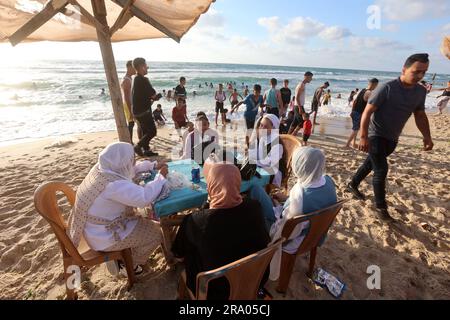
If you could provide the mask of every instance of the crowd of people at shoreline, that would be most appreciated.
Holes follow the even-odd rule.
[[[334,180],[325,174],[326,158],[321,150],[307,146],[309,137],[317,124],[317,113],[320,106],[330,102],[329,90],[330,83],[326,82],[315,90],[310,112],[305,111],[306,89],[315,75],[307,71],[292,95],[288,80],[279,91],[276,79],[270,79],[270,89],[263,93],[259,84],[253,86],[253,93],[241,96],[230,82],[227,87],[232,114],[245,104],[244,120],[250,134],[246,135],[247,156],[255,162],[256,166],[270,172],[270,184],[279,188],[286,172],[280,168],[285,151],[279,140],[280,132],[295,136],[302,130],[303,146],[294,151],[291,161],[291,171],[297,181],[292,189],[269,194],[262,188],[254,185],[244,197],[240,194],[241,173],[235,164],[223,160],[216,148],[199,161],[195,157],[197,147],[203,152],[210,144],[219,144],[219,133],[210,127],[210,121],[204,112],[199,112],[194,122],[189,121],[186,110],[186,79],[182,77],[175,91],[176,104],[171,115],[183,141],[182,159],[194,159],[204,165],[209,200],[208,209],[191,214],[184,219],[172,248],[172,253],[185,265],[188,286],[194,293],[196,288],[196,276],[200,272],[217,268],[262,249],[279,238],[281,230],[288,219],[328,207],[338,202]],[[76,243],[83,233],[91,249],[109,251],[131,248],[137,273],[139,268],[162,241],[162,234],[158,222],[141,217],[130,219],[124,215],[129,207],[146,208],[160,196],[167,181],[168,166],[164,163],[146,161],[136,164],[135,155],[153,157],[158,154],[150,150],[150,142],[157,134],[155,120],[162,123],[167,120],[159,106],[152,112],[152,104],[162,98],[151,85],[147,77],[148,65],[142,57],[127,64],[128,71],[122,83],[126,111],[131,135],[135,119],[140,128],[140,139],[136,144],[116,143],[109,146],[100,154],[99,161],[83,182],[78,191],[70,227],[72,239]],[[347,184],[346,191],[362,202],[367,198],[359,189],[361,182],[372,172],[376,213],[379,219],[391,225],[398,222],[390,215],[386,197],[386,180],[388,173],[388,158],[396,149],[401,132],[410,116],[414,115],[417,126],[424,138],[424,151],[431,151],[434,146],[425,109],[425,97],[433,89],[420,84],[429,67],[428,54],[416,54],[409,57],[404,64],[401,77],[380,85],[377,79],[371,79],[366,88],[352,93],[349,103],[352,109],[353,131],[347,144],[367,153],[367,158]],[[308,233],[308,223],[303,223],[281,247],[284,252],[295,253]],[[217,126],[220,114],[223,126],[227,125],[225,102],[228,97],[220,84],[214,96]],[[144,186],[135,185],[132,180],[135,174],[147,170],[159,170],[157,178]],[[210,287],[210,298],[226,299],[230,291],[220,281]],[[262,289],[267,279],[276,280],[280,274],[279,261],[270,266],[270,278],[267,274],[261,284]],[[97,223],[95,217],[115,222],[109,229]],[[436,89],[444,91],[443,97],[449,97],[450,87]],[[126,227],[114,229],[119,220]],[[119,237],[111,238],[111,229]],[[360,143],[355,142],[360,131]]]

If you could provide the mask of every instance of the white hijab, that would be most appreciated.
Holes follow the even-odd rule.
[[[134,168],[135,164],[134,149],[132,145],[128,143],[118,142],[120,143],[114,143],[109,145],[100,153],[98,163],[99,171],[105,173],[127,180],[131,181],[135,175],[135,170]]]
[[[304,147],[295,150],[292,160],[292,167],[294,175],[297,177],[297,182],[290,192],[290,196],[283,209],[283,213],[282,218],[279,218],[272,227],[270,233],[273,243],[281,237],[283,228],[287,220],[303,214],[303,193],[305,189],[318,185],[324,184],[325,180],[324,176],[325,172],[325,156],[321,150],[310,147]],[[275,254],[272,260],[271,265],[270,279],[275,282],[279,277],[282,251],[280,247]],[[304,222],[296,226],[288,240],[295,239],[310,222]]]

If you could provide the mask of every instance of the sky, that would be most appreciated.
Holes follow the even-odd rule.
[[[130,60],[137,56],[143,56],[149,61],[200,62],[254,64],[355,69],[387,71],[400,71],[405,59],[411,54],[421,52],[429,53],[431,61],[430,72],[450,74],[450,61],[442,56],[439,50],[443,37],[450,34],[450,0],[278,0],[217,0],[207,12],[182,40],[180,44],[170,39],[157,39],[113,44],[116,60]],[[29,44],[21,44],[14,48],[7,44],[0,44],[0,57],[3,62],[13,59],[80,59],[99,60],[101,56],[98,44],[94,42],[72,43],[60,43],[40,42]],[[84,52],[81,58],[79,52]]]

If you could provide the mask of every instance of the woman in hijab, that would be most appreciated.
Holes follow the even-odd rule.
[[[100,153],[98,163],[94,166],[78,188],[74,208],[69,219],[69,235],[73,243],[77,248],[83,236],[91,249],[104,252],[115,251],[131,248],[136,273],[142,272],[140,265],[144,265],[151,254],[162,242],[162,234],[159,224],[151,220],[135,215],[134,208],[143,208],[149,206],[160,194],[165,184],[168,170],[166,165],[159,165],[155,162],[144,161],[136,165],[133,146],[127,143],[115,143],[108,146]],[[159,174],[154,181],[143,187],[132,183],[136,173],[153,170],[160,169]],[[117,265],[115,261],[107,264],[109,270],[115,274],[123,264]]]
[[[261,206],[258,202],[250,199],[243,199],[240,193],[241,179],[240,171],[232,164],[221,162],[217,163],[206,163],[204,170],[210,202],[209,209],[198,212],[186,217],[179,230],[172,248],[175,258],[184,259],[186,270],[188,288],[196,293],[196,277],[198,273],[218,268],[247,256],[265,248],[270,241],[270,237],[265,227]],[[208,300],[227,300],[229,296],[229,284],[225,278],[221,278],[210,283],[208,295]]]
[[[258,167],[265,169],[268,173],[272,175],[272,185],[281,186],[282,177],[282,173],[279,169],[280,161],[283,155],[283,147],[279,141],[279,135],[278,131],[280,126],[280,119],[275,115],[271,114],[267,114],[258,120],[255,126],[256,129],[251,139],[249,151],[249,158],[252,163],[256,163]]]
[[[273,242],[281,238],[282,230],[287,220],[297,216],[306,214],[326,208],[337,203],[337,198],[335,185],[331,177],[325,175],[325,157],[321,150],[310,147],[304,147],[296,150],[293,156],[292,163],[292,170],[298,180],[291,190],[289,197],[283,194],[274,195],[275,201],[273,202],[262,187],[253,187],[250,191],[250,198],[257,200],[261,203],[266,218],[266,222],[270,227],[270,234]],[[309,226],[309,222],[305,222],[298,225],[288,240],[283,246],[282,250],[290,254],[295,254],[307,234]],[[274,255],[271,265],[271,272],[270,279],[274,281],[278,279],[281,259],[281,250]],[[285,206],[277,208],[273,208],[274,203],[276,204],[283,201]]]

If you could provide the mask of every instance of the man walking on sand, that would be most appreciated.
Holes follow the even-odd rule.
[[[313,77],[313,73],[308,71],[304,75],[304,80],[298,84],[295,90],[295,96],[294,115],[294,119],[289,130],[288,134],[297,135],[299,131],[303,128],[304,121],[303,116],[306,112],[304,108],[306,99],[306,85],[310,83]]]
[[[373,183],[377,215],[383,220],[391,222],[396,222],[390,215],[386,201],[386,180],[388,172],[388,164],[387,157],[395,151],[401,133],[410,116],[414,114],[416,124],[423,136],[424,150],[431,151],[434,146],[431,135],[428,118],[425,112],[426,89],[418,83],[424,78],[429,66],[428,54],[416,54],[411,56],[406,60],[400,77],[382,85],[371,95],[361,120],[361,139],[359,147],[361,151],[368,152],[368,157],[347,186],[347,192],[352,193],[358,200],[365,200],[365,196],[358,190],[359,184],[374,170]]]
[[[133,65],[137,73],[133,83],[132,97],[133,113],[142,130],[143,136],[134,148],[137,155],[149,157],[158,156],[157,153],[150,151],[149,142],[157,135],[157,131],[153,116],[151,107],[154,101],[160,100],[162,96],[161,94],[157,94],[147,77],[144,76],[148,74],[148,67],[144,58],[137,58],[133,61]]]

